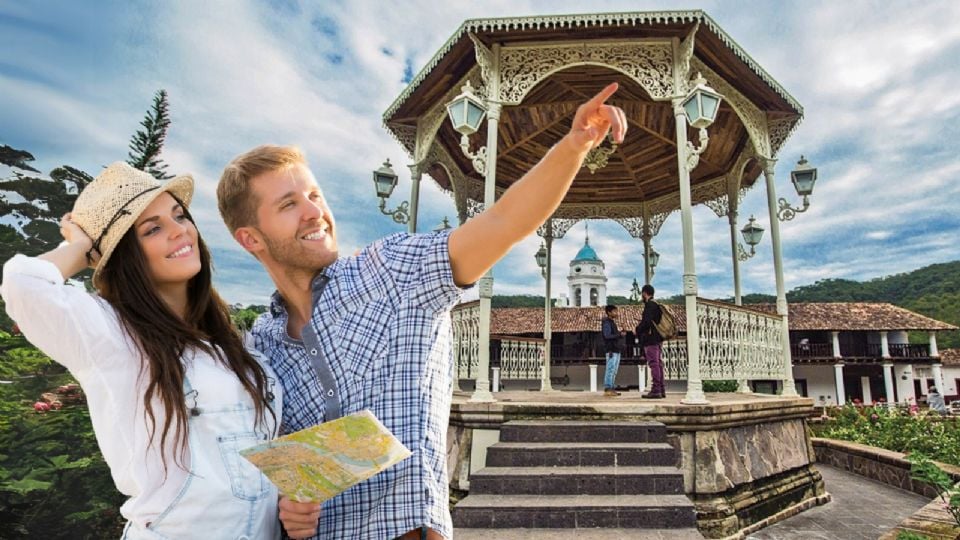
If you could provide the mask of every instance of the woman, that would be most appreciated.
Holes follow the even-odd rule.
[[[130,497],[120,510],[127,521],[124,539],[196,538],[275,538],[279,535],[276,488],[237,452],[275,436],[281,406],[280,389],[268,368],[246,349],[230,322],[227,308],[211,286],[211,258],[187,210],[193,191],[193,178],[184,175],[164,183],[120,161],[107,168],[78,195],[73,211],[60,221],[65,244],[33,259],[19,254],[4,265],[1,291],[8,311],[28,339],[55,360],[67,367],[85,390],[95,434],[118,490]],[[99,297],[63,282],[90,265],[95,269],[93,282]]]

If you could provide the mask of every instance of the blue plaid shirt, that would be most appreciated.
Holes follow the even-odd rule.
[[[452,392],[452,360],[450,311],[463,292],[454,283],[448,252],[449,231],[425,235],[393,234],[370,245],[355,257],[341,258],[321,272],[313,281],[313,311],[310,323],[303,329],[301,342],[290,338],[286,331],[288,317],[282,297],[274,293],[270,310],[257,320],[252,330],[256,347],[265,354],[283,384],[285,399],[281,432],[289,433],[368,408],[414,453],[411,457],[357,485],[323,504],[316,538],[388,540],[425,525],[448,537],[452,537],[446,465],[446,435]]]

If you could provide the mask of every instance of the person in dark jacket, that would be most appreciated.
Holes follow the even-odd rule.
[[[665,398],[665,390],[663,368],[661,360],[661,346],[663,339],[656,329],[654,323],[660,324],[662,317],[662,310],[660,305],[653,300],[655,290],[651,285],[647,284],[641,288],[641,294],[644,304],[644,308],[640,322],[636,328],[635,334],[640,341],[647,363],[650,368],[652,383],[650,392],[643,394],[641,398],[654,399]]]
[[[618,311],[617,307],[612,305],[606,305],[605,310],[606,315],[602,321],[602,333],[604,341],[606,361],[604,381],[604,396],[617,396],[621,394],[615,390],[615,381],[620,361],[623,345],[623,337],[626,333],[618,329],[616,322]]]

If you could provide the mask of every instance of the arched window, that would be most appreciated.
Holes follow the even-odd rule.
[[[575,289],[574,287],[574,306],[577,307],[581,307],[582,305],[582,300],[581,289],[580,287],[576,287]]]
[[[599,301],[599,296],[597,288],[591,288],[590,291],[590,306],[597,306]]]

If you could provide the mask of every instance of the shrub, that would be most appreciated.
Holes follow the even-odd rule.
[[[934,414],[907,409],[852,405],[848,404],[842,407],[827,408],[828,417],[825,421],[811,427],[817,436],[850,441],[903,453],[920,452],[937,461],[960,466],[960,422]]]

